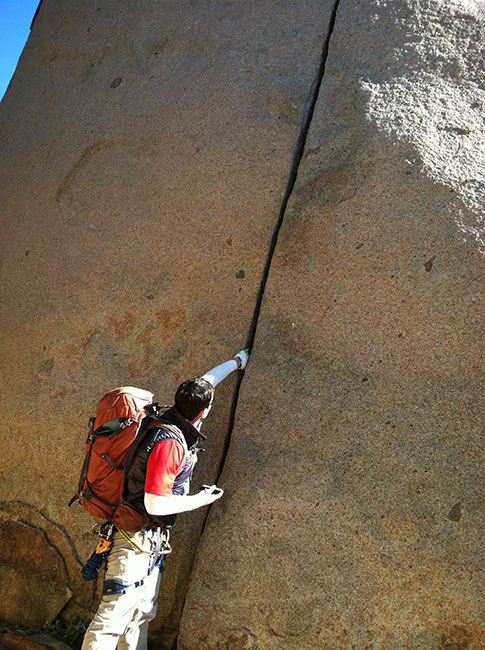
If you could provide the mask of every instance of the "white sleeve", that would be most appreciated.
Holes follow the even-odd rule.
[[[238,365],[234,358],[217,366],[203,375],[202,379],[206,380],[210,383],[215,387],[226,378],[229,374],[238,369]]]
[[[144,498],[145,508],[149,514],[154,515],[162,516],[184,512],[196,509],[203,506],[208,505],[207,496],[203,491],[193,495],[174,495],[162,496],[145,493]]]
[[[145,493],[144,498],[145,507],[148,513],[152,515],[162,516],[190,511],[210,504],[222,497],[224,491],[215,485],[210,486],[205,486],[199,493],[192,495],[174,495],[162,496]]]

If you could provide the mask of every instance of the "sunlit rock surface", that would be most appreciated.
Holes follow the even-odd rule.
[[[221,505],[212,509],[196,559],[179,638],[178,650],[236,648],[302,650],[342,649],[417,650],[484,649],[483,472],[483,304],[483,177],[484,139],[483,4],[478,2],[340,1],[323,80],[294,191],[283,223],[265,294],[253,355],[242,386],[235,427],[221,482],[226,491]]]
[[[92,518],[79,508],[68,510],[66,505],[76,488],[88,422],[99,396],[114,386],[129,384],[153,390],[161,403],[171,403],[176,384],[228,358],[244,344],[299,134],[318,75],[324,38],[328,30],[331,2],[270,2],[106,1],[64,3],[59,0],[44,0],[13,80],[0,107],[0,210],[2,222],[1,262],[3,409],[0,499],[5,517],[20,509],[25,520],[63,537],[62,548],[74,594],[62,614],[67,617],[85,616],[97,603],[92,585],[80,582],[80,566],[93,550]],[[172,645],[205,512],[181,516],[173,536],[174,553],[167,563],[158,619],[151,631],[158,636],[158,648]],[[194,486],[215,480],[227,425],[233,380],[218,388],[217,401],[205,430],[209,437]]]
[[[153,390],[161,402],[171,403],[175,385],[225,359],[244,344],[297,147],[311,118],[304,151],[277,243],[260,314],[252,358],[243,380],[232,438],[222,474],[223,499],[213,506],[199,545],[204,511],[180,517],[172,539],[175,551],[166,566],[157,620],[152,627],[153,647],[171,649],[180,627],[177,650],[481,650],[484,646],[482,293],[483,289],[484,139],[483,4],[477,0],[382,0],[214,2],[62,2],[44,0],[13,80],[0,107],[0,175],[3,409],[0,499],[0,569],[18,597],[0,600],[0,620],[41,625],[61,612],[66,619],[89,615],[95,608],[100,586],[82,583],[79,569],[94,545],[89,514],[65,507],[76,488],[88,418],[104,390],[129,383]],[[210,436],[193,485],[215,480],[221,462],[233,385],[232,379],[221,386],[206,431]],[[310,106],[322,62],[325,66],[314,114]],[[21,607],[32,584],[35,597],[25,612]]]

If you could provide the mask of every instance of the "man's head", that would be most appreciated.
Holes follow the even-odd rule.
[[[212,402],[214,394],[214,387],[207,381],[200,378],[184,381],[178,388],[175,395],[175,406],[180,413],[189,420],[193,422],[201,416],[205,410],[209,408]]]

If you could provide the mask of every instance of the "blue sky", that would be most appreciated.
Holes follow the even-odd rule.
[[[30,26],[40,0],[0,0],[0,98],[2,98],[13,74],[19,58],[30,32]]]

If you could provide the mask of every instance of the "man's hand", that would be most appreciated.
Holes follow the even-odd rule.
[[[237,369],[244,370],[248,362],[249,356],[248,350],[244,349],[239,352],[231,359],[215,367],[207,373],[203,375],[202,379],[207,380],[214,388],[229,375]]]
[[[215,485],[202,485],[201,487],[202,489],[200,494],[204,494],[206,501],[206,505],[212,504],[215,501],[222,497],[223,493],[223,490]]]
[[[246,366],[249,358],[249,353],[247,349],[243,349],[234,356],[234,359],[239,369],[243,370]]]

